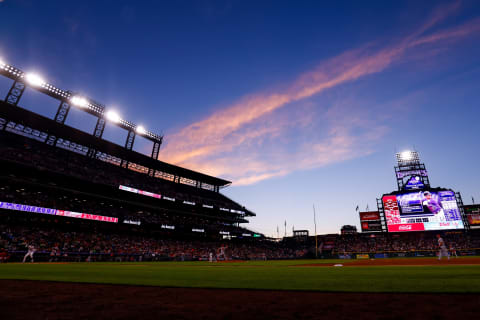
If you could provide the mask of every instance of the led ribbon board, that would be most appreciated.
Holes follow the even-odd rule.
[[[43,214],[62,216],[74,218],[84,219],[91,220],[118,223],[118,218],[106,216],[97,215],[85,213],[81,213],[56,209],[40,207],[27,205],[23,204],[19,204],[4,202],[0,202],[0,209],[12,210],[16,211],[31,212]]]
[[[175,202],[175,198],[171,198],[166,196],[162,196],[159,194],[154,193],[138,189],[135,188],[122,185],[119,185],[119,189],[125,191],[133,193],[151,197],[170,201]],[[222,211],[237,213],[241,214],[245,214],[245,212],[243,211],[225,208],[218,208]],[[196,204],[195,202],[189,201],[183,201],[183,205],[184,204],[195,206]],[[214,207],[211,205],[203,204],[202,207],[207,208],[213,209]]]
[[[138,189],[126,186],[120,185],[119,188],[121,190],[142,195],[151,197],[159,199],[161,198],[161,195],[159,194],[154,193]]]

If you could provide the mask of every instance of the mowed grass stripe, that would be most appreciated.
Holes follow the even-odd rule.
[[[15,279],[99,283],[174,287],[229,288],[284,290],[311,290],[329,292],[413,292],[480,293],[480,266],[391,266],[379,267],[294,267],[293,265],[312,263],[310,261],[271,261],[266,262],[221,264],[197,263],[116,263],[28,264],[0,264],[0,279]]]

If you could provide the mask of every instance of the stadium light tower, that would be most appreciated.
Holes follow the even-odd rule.
[[[46,83],[44,79],[40,76],[37,74],[33,73],[29,73],[25,75],[25,78],[28,83],[33,86],[39,87],[45,85]]]
[[[401,159],[407,161],[413,159],[413,156],[411,151],[405,151],[401,153],[400,156]]]
[[[140,126],[137,126],[135,130],[136,130],[137,133],[142,135],[146,134],[147,131],[146,130],[142,125],[138,125]]]
[[[411,179],[414,179],[416,183],[420,182],[426,187],[430,187],[430,184],[427,171],[424,164],[420,162],[419,155],[417,151],[407,150],[402,152],[396,153],[397,162],[397,166],[395,166],[395,170],[397,181],[398,191],[411,187],[408,184]]]
[[[105,113],[106,119],[115,123],[119,123],[121,120],[121,119],[117,112],[112,110],[110,110]]]
[[[76,106],[81,107],[83,108],[88,106],[88,101],[84,98],[80,96],[73,96],[70,100],[72,104]]]
[[[163,136],[148,131],[143,127],[135,124],[123,119],[113,110],[106,111],[105,106],[93,100],[93,99],[58,88],[48,83],[40,75],[33,73],[27,73],[17,68],[6,63],[4,59],[0,57],[0,75],[11,79],[14,81],[4,101],[13,106],[17,106],[25,90],[28,86],[40,92],[60,101],[60,105],[55,116],[56,123],[64,124],[69,112],[71,106],[77,107],[97,117],[97,123],[94,130],[93,135],[98,138],[102,138],[106,122],[109,121],[124,129],[129,131],[129,141],[127,149],[132,150],[131,147],[136,133],[153,142],[151,158],[157,159],[161,145],[163,141]],[[89,156],[96,154],[94,149],[91,153],[89,150]],[[55,138],[51,135],[52,139],[48,139],[49,143]]]
[[[409,150],[404,151],[399,153],[396,153],[396,156],[398,165],[403,165],[410,164],[419,163],[420,159],[419,158],[418,152]]]

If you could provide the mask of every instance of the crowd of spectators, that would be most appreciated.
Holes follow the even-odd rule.
[[[13,261],[20,261],[30,245],[36,249],[35,257],[40,261],[62,262],[73,261],[156,261],[176,260],[180,261],[203,260],[235,260],[294,259],[311,257],[314,249],[311,244],[301,244],[290,241],[272,241],[265,239],[254,241],[237,240],[227,239],[223,240],[203,239],[177,239],[159,238],[152,235],[128,233],[102,232],[98,230],[86,231],[63,230],[56,227],[8,225],[0,224],[0,257],[11,256]],[[335,235],[336,241],[330,257],[341,255],[357,253],[364,253],[438,251],[438,243],[434,234],[422,233],[414,234],[388,235],[377,235],[373,238],[362,235]],[[480,248],[480,235],[451,232],[442,235],[448,247],[459,252]],[[320,241],[319,245],[321,256],[323,247],[324,242]]]
[[[267,241],[244,242],[203,240],[195,239],[183,240],[159,239],[152,237],[138,235],[80,231],[67,231],[54,228],[0,225],[0,248],[6,251],[11,256],[15,256],[17,261],[26,253],[28,246],[34,246],[36,253],[37,259],[54,262],[69,261],[150,261],[173,260],[209,260],[211,254],[213,260],[241,260],[264,259],[290,259],[303,256],[305,252],[286,247],[280,243]]]
[[[336,237],[335,245],[333,251],[337,253],[365,253],[388,252],[401,252],[424,251],[434,251],[438,250],[438,241],[435,232],[422,233],[420,232],[412,232],[414,233],[392,234],[384,234],[368,235],[362,234],[344,235]],[[442,236],[448,247],[452,247],[456,250],[465,250],[475,248],[480,248],[480,236],[475,233],[468,234],[460,231],[461,232],[450,232],[442,233]]]

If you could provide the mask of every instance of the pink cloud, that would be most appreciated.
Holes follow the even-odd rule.
[[[317,111],[314,106],[299,107],[302,101],[317,95],[327,90],[383,71],[406,58],[415,48],[424,50],[426,44],[434,45],[459,39],[480,31],[480,20],[474,20],[457,27],[425,34],[429,30],[457,10],[459,6],[459,2],[436,10],[428,20],[413,33],[392,45],[378,48],[370,44],[362,48],[349,51],[322,63],[313,70],[302,74],[283,90],[275,92],[266,91],[249,95],[201,120],[167,136],[167,143],[161,154],[161,160],[185,166],[214,175],[223,176],[233,180],[236,185],[249,184],[274,177],[282,176],[294,171],[314,168],[372,153],[374,143],[384,135],[387,129],[382,123],[369,118],[368,114],[349,109],[340,108],[340,112],[348,112],[348,117],[338,117],[338,110],[322,107],[324,114]],[[327,128],[326,132],[317,133],[319,127]],[[298,107],[302,112],[295,112]]]

